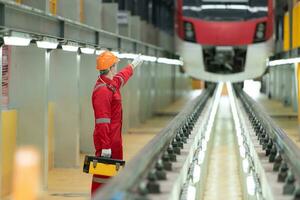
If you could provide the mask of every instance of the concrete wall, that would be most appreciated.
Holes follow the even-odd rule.
[[[80,57],[76,53],[59,50],[51,51],[50,62],[50,84],[49,82],[50,90],[50,102],[54,102],[54,114],[55,118],[54,123],[54,144],[55,148],[54,153],[54,167],[72,167],[79,166],[79,132],[80,118],[79,111],[80,107],[79,102],[79,75]]]
[[[263,77],[263,82],[265,89],[266,87],[265,92],[268,97],[280,101],[286,106],[292,106],[293,110],[297,112],[297,85],[296,80],[295,69],[293,65],[287,65],[285,66],[271,68],[269,69],[269,73]]]
[[[174,37],[163,31],[159,30],[158,37],[158,46],[162,47],[164,49],[168,50],[172,52],[174,52]]]
[[[141,40],[141,23],[140,23],[141,21],[139,16],[131,16],[131,20],[132,24],[131,29],[131,33],[130,37],[137,40]]]
[[[118,4],[114,3],[102,3],[101,9],[102,8],[101,14],[102,24],[102,28],[103,30],[115,33],[118,33],[117,15],[118,11]]]
[[[126,24],[125,22],[119,23],[118,21],[118,34],[123,36],[130,37],[131,33],[132,19],[131,14],[130,16],[130,12],[126,11],[123,11],[121,12],[125,14],[126,12],[128,16],[127,20],[128,20]]]
[[[57,15],[70,19],[76,21],[80,21],[80,0],[58,0],[57,3]]]
[[[101,0],[84,0],[83,11],[83,21],[81,22],[99,29],[101,28],[102,20],[102,5]]]
[[[23,2],[21,3],[32,7],[35,8],[48,12],[49,12],[49,0],[37,0],[39,1],[33,0],[24,0],[20,1]]]
[[[94,126],[93,112],[91,102],[91,96],[93,87],[98,75],[95,69],[95,61],[96,55],[87,55],[59,50],[47,51],[32,45],[28,47],[12,47],[9,92],[9,110],[14,110],[16,118],[15,123],[11,128],[13,134],[9,138],[5,137],[5,141],[14,146],[30,145],[35,147],[40,151],[42,158],[42,180],[45,188],[47,184],[48,169],[52,167],[78,167],[82,162],[79,158],[80,152],[94,154],[94,149],[92,137]],[[122,88],[123,106],[123,133],[145,121],[155,113],[172,102],[174,98],[182,96],[189,87],[187,76],[179,73],[178,67],[149,62],[145,62],[142,66],[136,70],[131,80]],[[119,69],[126,66],[131,60],[122,59],[119,65]],[[146,54],[146,47],[139,46],[137,51]],[[150,49],[148,53],[155,56],[155,51]],[[11,160],[13,152],[5,159]]]
[[[41,152],[42,164],[43,180],[47,180],[47,176],[48,166],[47,162],[48,152],[47,140],[48,136],[47,129],[47,115],[48,109],[47,102],[48,98],[47,79],[47,65],[46,61],[47,57],[44,49],[39,49],[32,45],[29,47],[12,47],[11,54],[10,80],[9,91],[9,97],[10,101],[9,106],[10,109],[16,109],[18,113],[16,142],[17,146],[24,145],[31,145],[37,148]]]

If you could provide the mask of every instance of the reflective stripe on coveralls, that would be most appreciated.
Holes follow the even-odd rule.
[[[109,123],[111,122],[111,119],[109,118],[98,118],[95,120],[96,124]]]
[[[121,84],[123,87],[125,82],[123,78],[123,77],[116,75],[115,77],[119,78],[121,80]]]
[[[94,89],[94,91],[101,87],[103,87],[107,85],[108,84],[102,83],[104,84],[98,84]]]
[[[93,177],[92,181],[98,183],[106,183],[110,180],[107,178],[103,178]]]

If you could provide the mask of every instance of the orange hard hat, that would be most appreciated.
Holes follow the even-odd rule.
[[[118,62],[119,62],[119,61],[118,57],[111,52],[109,51],[104,51],[104,52],[100,54],[97,58],[97,59],[96,63],[97,61],[96,69],[99,70],[104,70],[108,69]]]

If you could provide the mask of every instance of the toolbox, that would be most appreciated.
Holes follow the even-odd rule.
[[[114,176],[125,166],[125,162],[124,160],[120,160],[103,157],[90,156],[86,155],[85,158],[83,168],[83,172],[91,174],[107,176]]]

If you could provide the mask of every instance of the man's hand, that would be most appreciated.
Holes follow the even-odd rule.
[[[110,158],[111,156],[111,149],[102,149],[101,156],[102,157],[106,157]]]
[[[139,66],[143,63],[143,60],[141,58],[141,54],[140,54],[132,61],[131,65],[133,69],[134,69]]]

